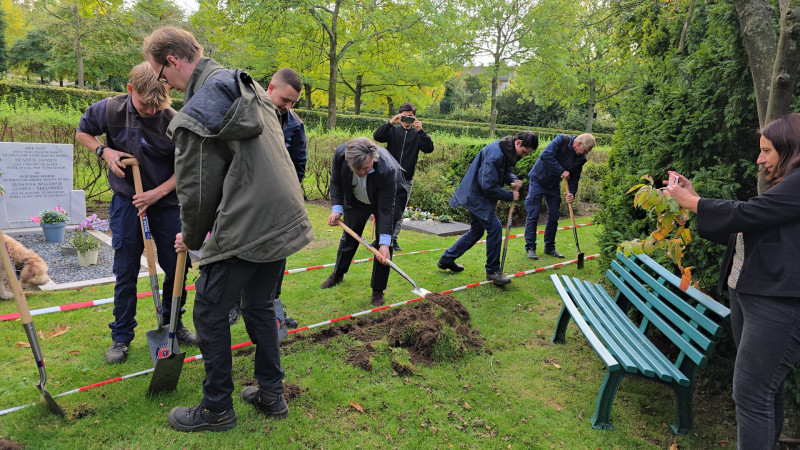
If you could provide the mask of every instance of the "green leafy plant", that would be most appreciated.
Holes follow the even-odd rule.
[[[644,253],[649,255],[658,250],[663,251],[678,267],[681,273],[681,289],[687,290],[691,282],[691,267],[683,267],[682,260],[686,247],[692,240],[691,233],[687,225],[689,216],[687,210],[680,207],[674,199],[665,195],[662,189],[656,187],[653,178],[647,174],[640,178],[648,183],[637,184],[627,191],[627,195],[635,191],[633,203],[635,208],[640,208],[655,216],[657,223],[657,229],[644,239],[634,239],[630,241],[625,241],[619,244],[617,251],[621,251],[627,256]]]
[[[31,217],[30,219],[35,222],[42,224],[53,224],[66,223],[68,219],[68,213],[60,206],[59,206],[53,210],[46,210],[42,211],[38,217]]]
[[[89,251],[96,250],[100,248],[100,242],[95,238],[87,232],[83,231],[74,232],[68,242],[80,253],[84,253]]]

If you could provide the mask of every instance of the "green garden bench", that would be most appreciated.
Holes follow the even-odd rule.
[[[552,274],[551,279],[564,304],[558,319],[552,343],[565,344],[565,331],[571,317],[607,368],[605,377],[600,387],[592,422],[593,428],[612,429],[610,413],[615,394],[623,378],[632,375],[668,385],[675,391],[676,417],[671,427],[675,434],[687,434],[693,426],[692,396],[698,370],[706,364],[709,356],[723,331],[722,323],[727,320],[730,310],[693,287],[683,291],[679,289],[680,279],[646,255],[633,255],[629,258],[619,252],[605,276],[616,290],[615,297],[610,296],[600,284]],[[655,339],[663,349],[659,349],[648,337],[660,334],[663,338]],[[658,333],[649,329],[653,325]]]

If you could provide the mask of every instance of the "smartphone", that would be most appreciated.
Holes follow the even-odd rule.
[[[674,173],[670,173],[669,176],[669,184],[672,185],[678,185],[679,183],[679,178],[678,174]]]
[[[401,122],[408,123],[414,123],[416,119],[414,116],[405,115],[401,115],[401,119],[400,117]]]

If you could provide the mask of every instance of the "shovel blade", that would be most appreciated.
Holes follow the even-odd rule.
[[[168,344],[168,326],[164,326],[153,330],[146,331],[146,337],[147,339],[153,366],[156,367],[158,361],[170,355],[170,350]]]
[[[38,388],[42,397],[45,401],[50,411],[54,414],[61,416],[65,416],[65,414],[61,407],[60,407],[50,393],[40,385],[37,385],[37,389]]]
[[[186,352],[176,352],[167,357],[159,359],[156,363],[147,394],[150,396],[163,392],[176,390],[177,385],[181,374]]]
[[[415,288],[417,289],[412,289],[412,293],[413,291],[415,294],[420,296],[424,298],[427,294],[431,293],[431,292],[423,288]]]

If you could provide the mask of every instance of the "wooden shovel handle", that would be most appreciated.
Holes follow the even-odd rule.
[[[140,223],[144,242],[145,252],[148,268],[148,273],[151,275],[156,275],[157,273],[155,258],[154,244],[152,239],[148,239],[145,230],[144,218],[140,215]],[[139,164],[137,158],[126,158],[122,161],[128,166],[131,166],[134,180],[135,192],[139,194],[143,193],[143,188]]]
[[[572,222],[573,228],[575,225],[574,213],[573,211],[572,202],[567,202],[570,216]],[[569,194],[569,189],[567,179],[563,179],[563,182],[565,190],[565,196],[568,192]]]
[[[379,262],[383,259],[383,255],[376,249],[372,245],[368,243],[360,236],[347,226],[339,218],[338,223],[347,233],[360,242],[366,246],[375,256],[379,258]]]
[[[2,258],[2,264],[14,295],[15,300],[23,325],[26,325],[32,322],[32,318],[21,284],[18,279],[14,268],[11,262],[5,243],[5,236],[0,228],[0,258]]]
[[[187,257],[187,251],[185,250],[178,253],[176,266],[176,270],[174,275],[173,296],[173,302],[177,298],[179,302],[183,294],[184,286],[184,279],[185,269]]]

